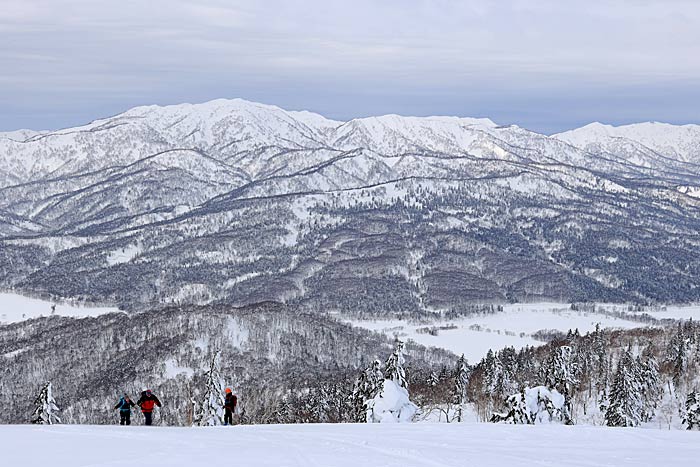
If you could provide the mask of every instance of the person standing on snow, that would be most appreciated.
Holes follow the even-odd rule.
[[[135,406],[135,405],[130,399],[128,395],[124,394],[120,399],[118,403],[115,405],[114,410],[119,409],[120,417],[120,425],[130,425],[130,420],[131,408]]]
[[[225,388],[225,402],[223,407],[225,412],[224,417],[224,425],[233,425],[233,414],[235,410],[237,402],[237,396],[233,394],[231,388]]]
[[[149,426],[152,425],[152,413],[155,406],[162,407],[161,403],[154,393],[149,389],[141,393],[141,396],[137,403],[140,408],[145,418],[145,425]]]

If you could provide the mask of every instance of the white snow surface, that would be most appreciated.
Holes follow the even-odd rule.
[[[107,261],[110,266],[129,262],[142,252],[142,249],[137,245],[129,245],[127,247],[113,251],[107,256]]]
[[[637,312],[636,314],[648,314],[648,315],[658,319],[675,319],[700,321],[700,304],[696,304],[692,305],[672,305],[666,306],[659,310]]]
[[[224,465],[286,467],[345,467],[368,466],[378,467],[433,466],[525,467],[538,466],[580,467],[605,466],[628,467],[693,466],[700,457],[700,444],[697,432],[594,427],[584,426],[465,424],[422,424],[346,424],[272,425],[188,428],[57,425],[50,426],[18,425],[0,425],[0,443],[3,465],[14,467],[85,467],[118,466],[179,467]]]
[[[348,320],[352,325],[405,339],[410,339],[422,345],[446,349],[457,354],[464,354],[470,363],[475,363],[485,356],[489,349],[496,350],[509,346],[519,349],[528,346],[537,346],[545,344],[530,335],[540,330],[556,330],[565,332],[571,329],[578,329],[581,334],[594,330],[597,323],[603,328],[620,328],[627,329],[645,327],[643,323],[616,318],[602,314],[582,311],[572,311],[569,304],[549,303],[504,305],[504,311],[493,314],[476,315],[457,319],[433,322],[426,324],[397,320]],[[453,325],[454,329],[439,329],[437,335],[418,332],[420,329]],[[610,311],[626,309],[623,305],[617,306],[611,305],[604,308]]]
[[[639,143],[661,154],[676,158],[682,161],[698,163],[700,155],[700,125],[689,124],[685,125],[674,125],[657,122],[647,122],[618,126],[614,126],[595,122],[588,125],[568,131],[553,135],[552,137],[581,148],[584,148],[593,143],[608,143],[612,140],[625,140]]]
[[[0,293],[0,324],[12,323],[43,316],[57,315],[78,318],[94,316],[108,313],[119,312],[120,310],[114,307],[85,307],[77,305],[58,303],[27,297],[13,293]],[[53,314],[51,308],[54,304],[56,305]]]

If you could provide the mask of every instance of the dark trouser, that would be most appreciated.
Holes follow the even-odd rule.
[[[130,411],[120,411],[120,425],[130,425]]]
[[[224,423],[227,425],[233,425],[232,412],[230,409],[226,408],[225,407]]]
[[[143,414],[145,418],[145,425],[149,426],[152,425],[152,412],[143,412]]]

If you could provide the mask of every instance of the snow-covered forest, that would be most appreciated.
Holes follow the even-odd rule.
[[[0,354],[6,366],[0,381],[0,402],[8,409],[2,412],[2,423],[25,423],[33,421],[37,395],[49,380],[62,423],[114,423],[118,417],[112,406],[124,392],[133,396],[150,387],[163,401],[155,423],[165,425],[215,424],[210,417],[221,418],[220,402],[224,385],[232,387],[240,399],[236,421],[242,424],[297,423],[376,422],[386,418],[409,421],[593,424],[616,426],[651,426],[661,428],[696,428],[700,419],[699,397],[700,326],[691,320],[629,329],[610,330],[599,328],[582,334],[577,330],[553,335],[549,343],[538,347],[506,348],[490,351],[479,361],[469,362],[447,351],[398,341],[342,322],[331,316],[308,313],[273,303],[249,307],[174,307],[136,314],[114,313],[79,319],[54,315],[0,326]]]

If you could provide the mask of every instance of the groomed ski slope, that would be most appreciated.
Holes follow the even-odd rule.
[[[0,426],[0,457],[2,465],[10,467],[39,466],[67,467],[136,466],[160,467],[225,466],[316,467],[395,466],[474,467],[591,466],[693,466],[700,460],[700,432],[573,426],[523,426],[480,424],[339,424],[335,425],[274,425],[203,428],[189,428],[56,425],[52,426],[10,425]]]

